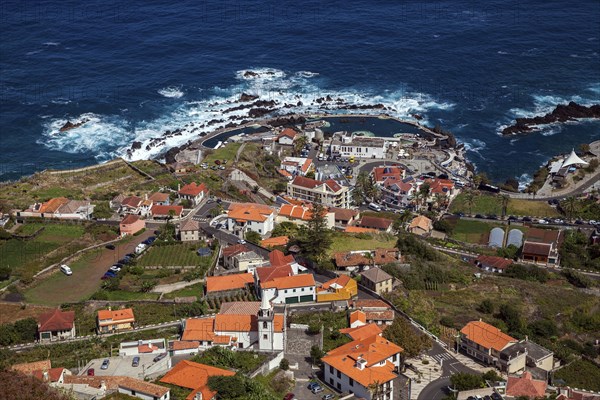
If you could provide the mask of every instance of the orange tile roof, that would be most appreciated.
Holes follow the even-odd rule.
[[[276,250],[271,251],[269,254],[269,260],[272,267],[279,267],[287,265],[295,262],[294,256],[290,254],[286,256],[282,251],[276,249]]]
[[[314,286],[315,284],[314,276],[311,274],[302,274],[285,277],[275,278],[266,282],[261,282],[260,284],[262,288],[269,288],[286,289],[304,287],[310,286]]]
[[[98,310],[98,320],[111,320],[114,322],[129,320],[135,320],[133,309],[127,308],[128,309],[110,310]]]
[[[476,261],[484,266],[488,266],[500,270],[506,270],[509,266],[513,264],[513,260],[508,259],[501,257],[495,256],[481,255],[477,257]]]
[[[533,398],[544,397],[547,386],[546,382],[542,380],[534,380],[530,372],[524,372],[521,377],[508,376],[506,391],[507,395],[516,397],[523,396]]]
[[[326,290],[330,288],[333,285],[344,287],[352,280],[348,275],[341,275],[337,277],[330,280],[326,282],[321,285],[321,288]]]
[[[53,213],[57,211],[60,207],[68,203],[69,201],[68,199],[63,197],[58,197],[60,198],[55,198],[51,199],[46,202],[42,203],[42,204],[39,210],[40,213]]]
[[[154,202],[164,202],[168,201],[170,197],[168,193],[154,192],[148,199]]]
[[[37,370],[32,373],[32,376],[38,379],[39,380],[44,381],[44,372],[48,372],[48,381],[51,382],[58,382],[66,369],[61,367],[56,367],[58,368],[52,368],[48,370]]]
[[[358,310],[350,313],[349,320],[350,318],[350,324],[352,324],[356,322],[359,322],[366,323],[366,314],[362,311]]]
[[[277,136],[277,140],[278,139],[282,137],[288,137],[292,139],[294,139],[298,133],[294,130],[290,128],[286,128]]]
[[[313,160],[311,159],[306,159],[306,160],[302,166],[301,168],[302,172],[306,173],[309,169],[313,163]]]
[[[347,226],[344,231],[347,233],[377,233],[379,232],[375,229],[358,227],[354,226]]]
[[[287,178],[291,178],[292,176],[293,175],[286,170],[284,169],[277,169],[278,173]]]
[[[172,350],[176,350],[195,349],[199,347],[201,342],[197,341],[188,341],[178,340],[172,342],[170,348]]]
[[[363,266],[370,265],[374,262],[364,254],[370,251],[365,251],[363,252],[339,252],[334,254],[335,265],[339,268],[354,266]]]
[[[142,201],[143,200],[139,197],[135,196],[129,196],[124,199],[121,203],[122,206],[126,206],[134,208],[138,207]]]
[[[232,337],[228,335],[217,335],[219,336],[215,336],[215,338],[213,342],[215,344],[228,344],[232,341]]]
[[[256,268],[255,273],[257,277],[260,282],[265,282],[273,279],[277,277],[284,277],[293,275],[293,271],[290,265],[286,264],[286,265],[279,267],[262,267]]]
[[[378,299],[360,299],[354,301],[353,306],[358,309],[376,308],[379,309],[390,309],[389,305],[383,301]]]
[[[222,332],[248,332],[257,330],[257,316],[255,315],[224,314],[217,314],[215,317],[215,331]]]
[[[194,390],[186,399],[193,399],[192,394],[198,391],[202,392],[203,398],[207,399],[211,399],[217,394],[208,388],[208,378],[212,376],[234,376],[235,372],[198,363],[191,362],[183,359],[161,378],[160,382],[166,383]]]
[[[382,182],[390,177],[396,178],[397,180],[401,180],[403,176],[404,170],[397,166],[387,166],[385,167],[377,167],[372,170],[372,173],[376,182]]]
[[[212,341],[215,335],[214,330],[214,326],[215,318],[191,318],[186,320],[185,329],[182,335],[181,340],[186,341]]]
[[[348,328],[340,329],[340,333],[348,335],[351,339],[356,340],[361,340],[365,339],[374,335],[381,335],[382,331],[377,324],[373,323],[368,324],[353,328]]]
[[[123,225],[127,225],[132,224],[136,222],[141,218],[137,215],[128,214],[121,220],[120,224]]]
[[[285,246],[289,241],[289,237],[287,236],[280,236],[276,237],[272,237],[261,241],[261,246],[266,247]]]
[[[393,221],[389,219],[377,217],[365,216],[361,220],[359,226],[364,228],[368,228],[382,230],[387,230],[393,223]]]
[[[393,321],[395,317],[395,314],[393,310],[385,310],[381,311],[363,311],[365,312],[367,321]]]
[[[307,221],[312,217],[312,213],[309,208],[298,205],[283,204],[279,211],[279,215],[291,219],[297,219]]]
[[[382,385],[398,376],[393,372],[395,367],[393,363],[386,361],[384,366],[373,366],[404,350],[400,347],[378,335],[374,335],[361,340],[355,340],[330,351],[322,359],[323,362],[332,366],[362,385],[367,387],[377,382]],[[366,362],[365,368],[361,370],[356,367],[356,361],[363,358]]]
[[[446,194],[454,188],[454,182],[450,180],[437,178],[435,179],[427,179],[423,182],[430,184],[430,189],[432,194]]]
[[[409,226],[409,229],[416,228],[418,228],[417,227],[426,231],[430,231],[432,228],[432,223],[431,219],[421,215],[419,215],[412,220]]]
[[[471,321],[466,326],[461,329],[461,333],[467,337],[468,339],[481,346],[487,349],[492,349],[500,351],[506,347],[509,343],[518,341],[517,340],[504,333],[499,329],[491,325],[481,321]]]
[[[183,206],[165,205],[153,205],[151,208],[151,214],[154,215],[164,216],[168,216],[170,211],[174,211],[175,215],[175,216],[179,217],[182,215],[183,211]]]
[[[64,331],[69,330],[73,328],[75,315],[74,311],[62,311],[56,308],[55,310],[42,314],[38,316],[38,332],[53,331]]]
[[[270,215],[274,213],[273,209],[265,205],[253,203],[232,203],[229,207],[228,213],[228,217],[235,220],[240,221],[248,221],[263,222],[267,220]]]
[[[210,276],[206,278],[206,293],[212,293],[222,291],[243,289],[248,285],[254,282],[254,276],[250,273],[243,273],[241,274],[235,274],[219,276]]]
[[[143,354],[146,353],[151,353],[154,351],[160,349],[156,346],[151,344],[144,344],[138,346],[138,352]]]
[[[196,182],[192,182],[192,183],[186,185],[181,188],[178,193],[181,195],[183,195],[195,197],[199,195],[200,193],[204,192],[208,192],[208,189],[204,183],[199,184],[201,185],[196,184]]]
[[[324,183],[320,181],[314,179],[308,178],[301,176],[296,176],[292,182],[292,185],[298,186],[310,189],[314,189],[315,187],[323,185]]]

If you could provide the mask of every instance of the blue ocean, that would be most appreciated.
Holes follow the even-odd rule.
[[[47,168],[67,168],[92,164],[125,155],[135,140],[143,145],[131,158],[159,157],[167,148],[183,144],[205,131],[226,125],[228,116],[243,119],[247,110],[233,110],[244,92],[275,103],[284,112],[322,112],[316,99],[328,96],[354,105],[383,104],[388,114],[407,118],[419,113],[429,125],[439,124],[453,132],[468,149],[468,159],[497,182],[513,176],[524,182],[551,156],[600,138],[600,122],[588,121],[546,126],[539,132],[527,136],[501,137],[499,131],[517,117],[548,113],[557,104],[573,100],[586,105],[600,102],[600,0],[581,0],[572,4],[557,0],[425,1],[396,0],[364,1],[218,1],[186,0],[161,4],[155,1],[5,1],[0,2],[0,180],[13,179]],[[185,128],[182,134],[161,140],[164,131]],[[58,131],[67,122],[87,122],[66,132]],[[344,112],[331,107],[332,114]],[[161,146],[147,147],[153,141]]]

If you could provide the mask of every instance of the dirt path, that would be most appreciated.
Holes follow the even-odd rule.
[[[67,276],[57,271],[42,282],[24,293],[28,302],[49,305],[57,305],[67,302],[76,302],[89,297],[101,287],[101,278],[111,265],[128,253],[132,253],[137,245],[154,234],[152,230],[148,230],[126,243],[117,245],[115,250],[111,250],[104,248],[100,248],[99,253],[88,263],[74,262],[71,266],[73,270],[73,275]]]
[[[199,283],[204,282],[204,279],[197,279],[197,280],[177,282],[169,284],[158,285],[151,291],[153,292],[165,294],[166,293],[170,293],[177,290]]]

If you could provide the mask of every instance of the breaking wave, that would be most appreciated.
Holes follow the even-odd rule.
[[[179,98],[183,97],[185,93],[182,91],[180,87],[175,87],[172,86],[158,90],[158,93],[165,97],[170,98]]]

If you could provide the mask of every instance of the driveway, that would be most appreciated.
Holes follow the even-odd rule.
[[[70,302],[76,302],[87,298],[100,289],[102,281],[100,279],[109,268],[126,254],[134,252],[136,245],[153,235],[153,230],[146,230],[144,233],[116,246],[115,250],[109,250],[101,246],[95,256],[88,260],[84,254],[82,258],[86,262],[76,261],[70,265],[73,271],[73,275],[67,276],[57,271],[25,293],[25,297],[29,302],[50,305],[57,305]]]

